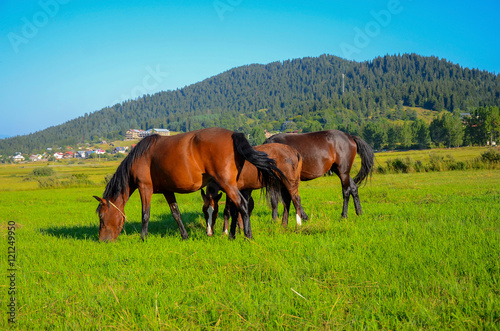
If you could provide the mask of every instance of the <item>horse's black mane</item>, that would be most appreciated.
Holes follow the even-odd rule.
[[[150,147],[156,143],[160,136],[156,134],[143,138],[131,151],[121,163],[118,167],[115,173],[111,179],[108,183],[105,189],[103,196],[104,199],[115,199],[126,189],[127,189],[130,177],[130,172],[131,168],[135,161],[143,155]]]

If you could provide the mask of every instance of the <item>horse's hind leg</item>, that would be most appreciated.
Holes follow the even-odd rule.
[[[231,200],[230,204],[231,224],[229,234],[229,239],[235,239],[236,225],[238,223],[240,228],[243,228],[244,234],[248,239],[252,239],[252,235],[249,220],[248,212],[245,213],[247,218],[247,226],[245,229],[245,221],[243,215],[242,209],[244,204],[246,209],[247,202],[242,199],[241,200],[245,202],[240,203],[240,207],[238,208],[235,203],[234,204]]]
[[[343,205],[341,217],[346,218],[347,218],[348,205],[350,196],[351,194],[351,187],[350,183],[351,179],[349,173],[350,172],[340,172],[336,164],[333,164],[333,165],[330,170],[334,172],[340,178],[342,186],[343,200]]]
[[[282,226],[287,228],[288,222],[289,213],[291,201],[292,200],[290,194],[287,190],[283,188],[281,192],[282,196],[283,206],[284,204],[284,209],[282,219]]]
[[[245,235],[248,239],[252,239],[252,235],[249,217],[248,208],[248,203],[247,201],[236,187],[228,187],[224,189],[228,198],[232,201],[231,209],[230,210],[232,218],[231,226],[229,236],[230,239],[235,239],[235,234],[236,224],[238,217],[239,212],[242,218],[243,224],[243,230]]]
[[[347,216],[348,205],[350,196],[352,195],[356,213],[357,215],[361,215],[362,214],[362,210],[361,206],[358,192],[358,188],[353,179],[349,177],[349,183],[346,185],[343,184],[342,186],[344,202],[343,205],[342,217],[346,218]]]
[[[362,210],[361,206],[358,192],[358,188],[356,184],[352,178],[350,178],[350,192],[353,198],[353,199],[355,206],[356,213],[357,215],[361,215],[362,214]]]
[[[348,172],[339,173],[338,169],[336,168],[332,168],[334,172],[338,175],[341,181],[342,186],[343,200],[343,207],[341,216],[344,218],[347,218],[349,200],[352,193],[351,184],[352,180]]]
[[[254,208],[254,201],[251,195],[252,191],[253,190],[244,190],[241,192],[243,197],[247,202],[248,210],[248,217],[250,217]],[[238,226],[240,230],[244,230],[244,226],[243,219],[241,213],[238,213]]]
[[[225,208],[223,213],[224,217],[224,223],[223,232],[228,235],[229,225],[229,218],[232,217],[231,210],[230,211],[231,206],[231,202],[229,198],[227,198],[227,200]],[[252,197],[250,196],[247,200],[248,202],[249,216],[251,216],[252,211],[254,207],[254,202]],[[237,218],[237,222],[239,230],[243,230],[243,221],[240,213],[238,212]],[[244,194],[245,198],[247,198]]]
[[[177,205],[176,199],[174,193],[169,192],[171,193],[164,193],[164,195],[170,207],[172,215],[176,221],[177,223],[183,239],[187,239],[188,235],[182,221],[180,212]]]
[[[351,193],[351,189],[350,185],[342,185],[343,199],[343,207],[341,216],[344,218],[347,218],[348,206],[349,200]]]
[[[361,208],[357,188],[357,186],[352,179],[349,174],[350,170],[344,167],[341,172],[335,163],[330,169],[339,176],[342,185],[343,201],[343,207],[341,216],[344,218],[347,218],[348,206],[350,197],[352,194],[354,202],[357,215],[361,215]]]
[[[278,217],[278,197],[274,195],[271,195],[270,201],[272,210],[272,217],[273,221],[277,221]]]

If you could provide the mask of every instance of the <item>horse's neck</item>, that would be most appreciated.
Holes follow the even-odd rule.
[[[130,196],[128,193],[129,190],[126,190],[126,192],[122,192],[116,199],[110,199],[109,201],[116,205],[119,209],[124,210],[125,205],[127,202]]]

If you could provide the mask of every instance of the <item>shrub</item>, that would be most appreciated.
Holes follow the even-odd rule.
[[[57,188],[62,186],[61,182],[58,177],[50,176],[52,177],[40,178],[38,179],[39,187],[42,188]]]
[[[82,186],[93,185],[93,182],[88,178],[88,174],[81,173],[77,173],[70,176],[68,180],[64,182],[63,183],[64,186]]]
[[[417,160],[414,165],[415,171],[418,172],[426,172],[425,165],[419,160]]]
[[[375,173],[382,174],[386,174],[388,171],[382,166],[380,165],[375,168]]]
[[[466,170],[468,166],[467,165],[465,162],[459,161],[457,162],[453,162],[455,163],[450,164],[449,169],[452,170]]]
[[[54,169],[49,167],[36,167],[38,168],[34,168],[31,174],[36,177],[45,177],[54,175],[56,173]]]
[[[492,148],[486,151],[487,152],[482,153],[480,157],[483,162],[493,163],[500,162],[500,152],[497,150]]]
[[[387,168],[391,171],[398,173],[409,173],[414,171],[414,162],[412,158],[408,157],[404,158],[406,159],[397,158],[392,160],[388,160],[387,163]]]
[[[430,161],[427,167],[427,170],[430,171],[439,171],[446,170],[446,168],[444,164],[444,157],[434,153],[430,153],[429,156],[430,157]]]
[[[92,181],[88,179],[88,175],[83,173],[77,173],[64,178],[62,178],[55,176],[46,177],[37,179],[39,183],[39,188],[50,188],[71,187],[75,187],[95,185]]]

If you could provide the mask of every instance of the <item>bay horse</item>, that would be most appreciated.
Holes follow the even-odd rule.
[[[300,196],[298,190],[302,165],[302,157],[295,149],[287,145],[270,143],[265,145],[255,146],[255,150],[266,153],[271,158],[275,160],[277,168],[284,174],[287,180],[281,182],[281,187],[272,186],[268,188],[271,198],[280,198],[285,206],[282,221],[282,225],[286,228],[288,221],[290,203],[293,202],[296,212],[296,219],[297,225],[301,225],[303,215],[307,216],[302,209]],[[261,179],[255,166],[249,163],[245,163],[240,174],[237,182],[237,186],[249,203],[249,214],[251,214],[253,207],[253,200],[251,196],[252,191],[258,189],[266,189],[266,185]],[[207,234],[211,237],[215,225],[215,221],[218,214],[218,203],[223,193],[217,194],[220,188],[216,182],[212,182],[207,185],[207,194],[202,188],[201,193],[204,202],[203,209],[207,227]],[[224,211],[224,221],[223,232],[227,233],[230,210],[233,206],[228,198]],[[242,228],[241,217],[238,217],[238,223]]]
[[[291,146],[297,150],[303,158],[303,164],[300,178],[304,181],[312,180],[321,176],[330,171],[334,172],[340,178],[342,187],[343,197],[343,207],[341,216],[346,218],[347,214],[349,199],[352,194],[357,216],[363,213],[361,207],[358,192],[358,185],[362,183],[372,172],[374,163],[374,153],[372,148],[363,140],[356,136],[347,134],[341,131],[335,130],[326,130],[317,132],[298,134],[278,134],[270,137],[263,143],[279,143]],[[361,158],[361,168],[358,174],[352,179],[350,175],[350,171],[357,152]],[[273,210],[273,218],[277,213],[277,199],[272,199],[271,203]]]
[[[282,173],[276,166],[275,161],[269,158],[266,153],[254,150],[243,134],[220,128],[208,128],[166,137],[154,135],[143,138],[121,163],[106,187],[102,198],[94,196],[99,202],[97,210],[100,219],[99,236],[100,241],[115,241],[122,229],[125,219],[124,207],[130,196],[136,189],[139,191],[142,205],[142,224],[141,239],[146,240],[150,213],[151,198],[153,193],[161,193],[165,196],[183,239],[187,239],[188,235],[182,221],[174,193],[189,193],[197,191],[213,180],[217,182],[235,205],[233,222],[236,222],[237,212],[241,212],[245,237],[252,238],[247,202],[237,187],[237,178],[246,161],[256,166],[264,184],[272,187],[279,184],[284,178]],[[230,239],[234,239],[235,231],[230,233]]]

